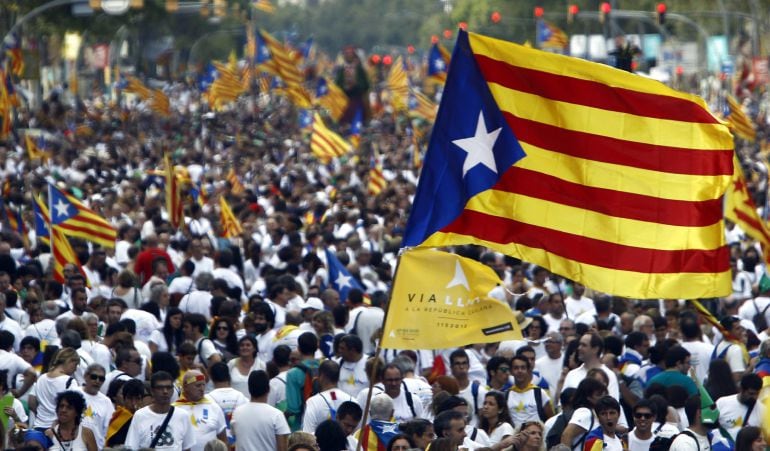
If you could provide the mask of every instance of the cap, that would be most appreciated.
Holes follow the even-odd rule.
[[[206,379],[204,374],[197,370],[189,370],[184,374],[183,381],[183,386],[193,383],[200,382],[205,382]]]
[[[303,306],[302,309],[303,310],[307,309],[324,310],[324,305],[322,301],[322,300],[316,297],[309,297]]]

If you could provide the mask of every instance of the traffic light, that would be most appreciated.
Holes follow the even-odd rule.
[[[574,19],[575,16],[579,13],[579,9],[578,5],[574,4],[570,4],[568,7],[568,23],[572,23]]]
[[[667,7],[665,3],[661,2],[656,5],[656,9],[658,22],[662,26],[665,22],[665,16],[667,9]]]
[[[603,24],[606,18],[610,14],[611,10],[611,4],[608,2],[602,2],[600,6],[600,22]]]

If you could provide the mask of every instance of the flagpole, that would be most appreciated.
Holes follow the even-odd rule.
[[[386,332],[385,327],[387,324],[388,315],[391,303],[392,303],[393,287],[396,283],[399,273],[401,257],[404,252],[408,252],[409,248],[401,248],[399,252],[396,265],[394,277],[391,285],[390,296],[387,304],[385,308],[385,312],[383,320],[383,326],[381,332],[380,339],[378,340],[374,356],[374,362],[371,367],[371,371],[369,375],[369,390],[367,395],[361,423],[362,425],[361,431],[366,427],[367,423],[369,410],[371,402],[374,382],[376,372],[380,370],[379,365],[379,358],[382,351],[381,341]],[[361,451],[361,440],[364,434],[360,434],[358,439],[355,451]]]
[[[49,226],[49,245],[51,257],[55,259],[54,246],[55,246],[54,231],[53,217],[52,194],[52,186],[50,182],[48,182],[48,197],[47,202],[48,206]]]

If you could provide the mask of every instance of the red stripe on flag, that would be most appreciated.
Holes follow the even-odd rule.
[[[722,220],[722,199],[716,199],[698,202],[673,200],[625,192],[593,187],[566,181],[553,176],[513,166],[506,171],[493,189],[527,196],[577,208],[588,210],[611,216],[676,226],[701,227],[712,225]]]
[[[613,87],[600,82],[580,79],[511,65],[476,53],[474,56],[487,82],[499,84],[508,88],[541,96],[550,99],[577,104],[600,109],[655,118],[696,123],[719,124],[718,119],[696,103],[684,99],[656,94],[640,92],[619,87]]]
[[[733,209],[734,214],[742,221],[749,225],[762,235],[766,243],[770,243],[770,236],[767,232],[765,227],[755,219],[743,212],[738,209]]]
[[[515,136],[521,141],[535,146],[575,157],[649,170],[688,175],[733,175],[732,161],[734,149],[714,150],[696,150],[654,145],[622,140],[583,132],[573,131],[517,117],[507,112],[503,112],[507,122],[512,129]]]
[[[504,244],[515,243],[538,249],[546,249],[551,253],[565,259],[611,269],[647,273],[679,273],[683,272],[702,273],[720,273],[729,270],[729,251],[726,245],[714,250],[662,250],[633,247],[586,237],[519,222],[511,219],[494,216],[465,209],[462,214],[441,232],[472,236],[485,241]]]

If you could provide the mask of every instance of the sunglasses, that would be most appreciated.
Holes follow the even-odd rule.
[[[224,330],[226,331],[230,329],[226,326],[220,326],[215,329],[217,330]]]
[[[654,416],[653,415],[652,413],[635,413],[634,416],[635,418],[644,419],[650,419]]]
[[[88,376],[90,379],[95,381],[98,380],[104,382],[106,379],[106,377],[101,375],[92,374]]]

